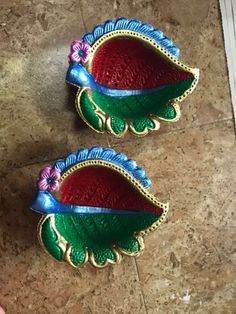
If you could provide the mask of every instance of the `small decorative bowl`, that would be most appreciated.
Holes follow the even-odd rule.
[[[198,82],[199,70],[185,65],[178,60],[180,50],[159,30],[154,28],[149,24],[125,18],[120,18],[114,21],[110,20],[101,25],[96,26],[92,32],[84,35],[81,40],[77,40],[72,43],[69,58],[69,67],[66,78],[67,82],[79,88],[76,100],[76,108],[82,119],[94,130],[101,133],[108,132],[118,137],[123,136],[129,129],[134,135],[143,136],[151,131],[159,129],[161,121],[177,121],[180,117],[180,111],[178,103],[187,97],[193,90]]]
[[[54,164],[43,169],[40,173],[37,185],[38,190],[31,209],[43,215],[38,227],[39,240],[47,252],[59,261],[66,261],[74,267],[80,267],[89,261],[93,266],[101,268],[111,264],[119,263],[123,255],[138,256],[144,248],[144,236],[158,227],[165,218],[168,210],[168,203],[162,203],[147,190],[152,183],[142,168],[138,167],[135,161],[129,159],[123,154],[112,149],[99,147],[93,147],[89,149],[82,149],[69,155],[64,159],[58,160]]]

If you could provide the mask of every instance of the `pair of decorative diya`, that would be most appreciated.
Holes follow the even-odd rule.
[[[46,167],[40,172],[37,184],[38,190],[31,209],[43,215],[38,228],[39,240],[47,252],[59,261],[66,261],[74,267],[82,266],[88,261],[94,266],[102,268],[110,264],[119,263],[123,255],[136,256],[144,249],[144,236],[157,228],[166,217],[169,203],[161,202],[148,191],[151,183],[143,168],[137,166],[136,162],[110,148],[95,147],[88,149],[82,149],[72,153],[65,158],[57,161],[51,166]],[[90,128],[100,133],[108,132],[117,137],[124,136],[128,129],[134,135],[141,136],[158,129],[162,121],[170,122],[177,121],[180,117],[179,102],[192,92],[198,82],[199,70],[185,65],[178,60],[180,50],[160,30],[154,29],[151,25],[135,20],[121,18],[114,21],[110,20],[101,25],[96,26],[92,32],[84,35],[81,40],[77,40],[72,43],[69,58],[69,67],[66,78],[66,82],[77,87],[76,108],[80,116]]]

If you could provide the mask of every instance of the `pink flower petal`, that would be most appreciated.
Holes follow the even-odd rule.
[[[81,48],[81,50],[82,48],[84,52],[89,53],[90,51],[90,46],[86,43],[82,43]]]
[[[59,182],[58,181],[54,181],[52,182],[51,182],[48,188],[48,191],[52,193],[58,191],[59,189]]]
[[[87,56],[90,54],[90,49],[84,48],[86,49],[83,49],[84,54]]]
[[[81,56],[78,56],[80,55],[76,52],[74,52],[71,56],[71,61],[78,62],[82,61],[81,60]]]
[[[77,43],[75,46],[74,44],[71,48],[71,52],[75,52],[81,49],[81,48]]]
[[[76,40],[72,42],[71,47],[70,54],[69,52],[68,58],[69,62],[85,63],[88,60],[90,52],[90,48],[91,48],[89,44],[80,40]],[[81,51],[82,53],[79,52]]]
[[[74,41],[71,45],[72,52],[73,51],[77,51],[83,47],[83,42],[78,40],[79,41]]]
[[[46,178],[45,178],[43,179],[42,179],[37,182],[37,186],[39,190],[46,191],[48,189],[49,185]]]
[[[52,168],[51,166],[48,166],[46,167],[40,171],[39,177],[42,178],[49,178],[50,177],[50,173]]]
[[[84,63],[88,60],[89,56],[89,55],[84,54],[81,58],[81,62]]]
[[[81,40],[74,40],[71,44],[71,46],[73,46],[77,44],[81,45],[80,44],[84,42]]]
[[[55,180],[58,181],[60,179],[61,175],[60,174],[60,170],[56,169],[57,168],[52,168],[51,172],[50,173],[50,177]]]

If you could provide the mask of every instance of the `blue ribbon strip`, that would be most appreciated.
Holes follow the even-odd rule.
[[[62,203],[56,199],[53,195],[46,191],[38,191],[36,195],[36,197],[32,205],[31,204],[31,209],[34,211],[44,215],[49,214],[60,214],[58,213],[67,214],[78,214],[82,215],[95,214],[101,213],[102,214],[138,214],[142,212],[143,211],[130,211],[99,207],[87,206],[83,206],[67,204]]]
[[[163,89],[166,85],[161,85],[155,88],[150,89],[124,90],[112,89],[105,86],[96,81],[91,73],[88,72],[85,67],[80,64],[73,62],[69,66],[66,77],[66,82],[79,87],[88,87],[97,91],[100,93],[110,96],[115,97],[121,97],[146,94],[155,92],[155,91]]]

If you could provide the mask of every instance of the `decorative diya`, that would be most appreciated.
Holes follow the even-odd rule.
[[[165,218],[168,210],[168,203],[162,203],[147,190],[152,183],[142,168],[138,167],[135,161],[129,159],[123,154],[112,149],[99,147],[93,147],[89,149],[83,149],[69,155],[64,159],[58,160],[51,166],[44,168],[40,173],[37,185],[38,190],[31,209],[43,215],[38,227],[39,240],[47,252],[59,261],[66,261],[74,267],[82,266],[88,261],[94,266],[101,268],[111,264],[119,263],[123,255],[136,256],[144,249],[144,236],[158,227]]]
[[[94,130],[101,133],[106,131],[118,137],[124,135],[128,129],[135,135],[144,136],[150,131],[159,129],[161,121],[177,121],[180,117],[180,111],[178,103],[187,97],[193,90],[198,82],[199,70],[185,65],[178,60],[180,50],[159,30],[154,28],[149,24],[125,18],[120,18],[114,21],[110,20],[101,25],[96,26],[92,32],[84,35],[81,40],[77,40],[72,43],[69,58],[69,67],[66,78],[67,82],[79,88],[76,98],[76,108],[82,119]]]

